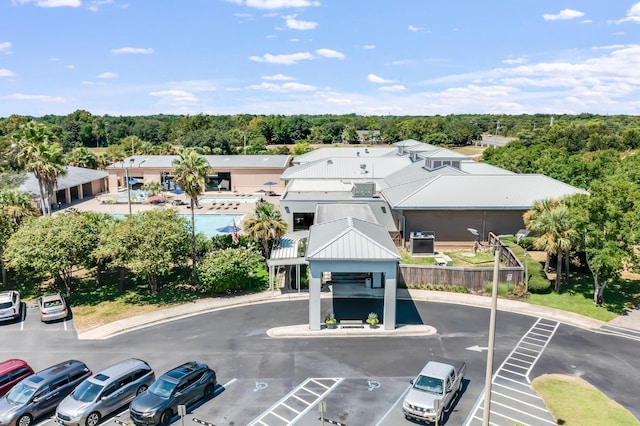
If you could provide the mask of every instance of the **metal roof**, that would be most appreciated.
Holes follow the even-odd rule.
[[[213,169],[240,168],[283,168],[289,166],[291,157],[287,155],[203,155]],[[135,155],[114,163],[106,168],[109,169],[120,169],[126,166],[132,168],[154,168],[169,169],[173,168],[173,161],[180,157],[176,155]]]
[[[295,164],[301,164],[331,158],[347,157],[352,158],[360,156],[366,158],[383,156],[389,153],[394,153],[398,150],[389,146],[381,147],[372,147],[357,146],[353,147],[329,147],[317,149],[315,150],[293,158],[292,163]]]
[[[74,187],[100,179],[107,178],[108,172],[72,166],[65,166],[66,174],[57,178],[57,190],[62,190]],[[19,190],[39,197],[40,193],[38,181],[34,173],[27,173],[25,181],[19,186]]]
[[[304,258],[298,256],[299,246],[300,248],[300,242],[308,238],[309,234],[309,230],[304,230],[300,231],[296,231],[286,234],[279,239],[275,241],[274,245],[270,254],[269,264],[283,264],[281,261],[289,259],[299,259],[303,263],[305,262]],[[286,264],[291,264],[290,262]]]
[[[410,162],[409,158],[396,157],[357,157],[353,158],[339,157],[320,160],[313,162],[306,163],[291,167],[281,175],[281,179],[285,180],[296,179],[354,179],[359,180],[364,179],[369,180],[377,178],[382,178],[407,166]]]
[[[344,204],[318,204],[316,207],[316,212],[314,218],[314,222],[317,224],[328,222],[343,218],[348,216],[373,223],[378,223],[369,204]]]
[[[513,174],[508,176],[502,175],[442,175],[423,181],[415,181],[382,190],[383,194],[393,208],[411,210],[472,210],[477,209],[500,210],[526,210],[531,208],[536,201],[551,198],[555,199],[578,193],[587,193],[585,191],[546,176],[538,174]]]
[[[310,230],[306,260],[337,260],[341,261],[356,260],[381,261],[397,261],[401,258],[386,228],[381,225],[350,217],[345,217],[340,219],[310,226]]]

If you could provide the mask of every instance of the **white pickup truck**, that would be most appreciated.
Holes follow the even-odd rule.
[[[439,359],[428,362],[417,377],[411,381],[411,386],[403,402],[403,413],[407,419],[413,419],[435,423],[438,418],[438,425],[442,424],[445,412],[449,410],[458,393],[462,390],[464,375],[466,371],[466,363],[461,361]]]

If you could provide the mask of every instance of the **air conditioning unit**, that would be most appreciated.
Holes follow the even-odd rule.
[[[435,232],[431,231],[419,231],[415,232],[410,232],[410,253],[413,257],[414,254],[420,255],[429,254],[435,254]]]

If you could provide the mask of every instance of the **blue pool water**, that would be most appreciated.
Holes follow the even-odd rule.
[[[201,214],[195,214],[194,219],[196,232],[202,233],[209,238],[222,234],[216,230],[226,226],[232,226],[234,219],[237,226],[238,225],[243,215],[239,214],[211,214],[207,215]],[[181,214],[177,216],[185,217],[190,224],[191,215]],[[120,219],[123,219],[127,216],[119,214],[114,214],[113,216]]]
[[[199,198],[199,202],[204,203],[218,202],[219,203],[226,202],[253,203],[257,202],[257,198],[253,197],[240,197],[220,198],[216,198],[207,197],[203,198]]]

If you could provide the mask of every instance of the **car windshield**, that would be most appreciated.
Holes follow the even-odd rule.
[[[0,309],[4,309],[11,308],[13,306],[12,302],[3,302],[5,303],[0,303]]]
[[[444,380],[420,375],[414,383],[414,388],[425,392],[441,395],[443,392],[443,381]]]
[[[7,400],[12,404],[21,405],[27,403],[36,390],[36,388],[27,385],[23,383],[19,383],[11,389],[11,390],[6,396]]]
[[[60,306],[62,306],[62,301],[59,299],[51,299],[53,300],[44,301],[43,303],[43,307],[46,308],[50,308]]]
[[[169,382],[161,378],[160,378],[149,387],[148,392],[152,393],[152,394],[165,399],[170,397],[177,385],[176,383]]]
[[[89,381],[84,381],[74,390],[72,394],[72,398],[78,401],[83,402],[90,402],[95,400],[102,390],[103,386],[93,383]]]

